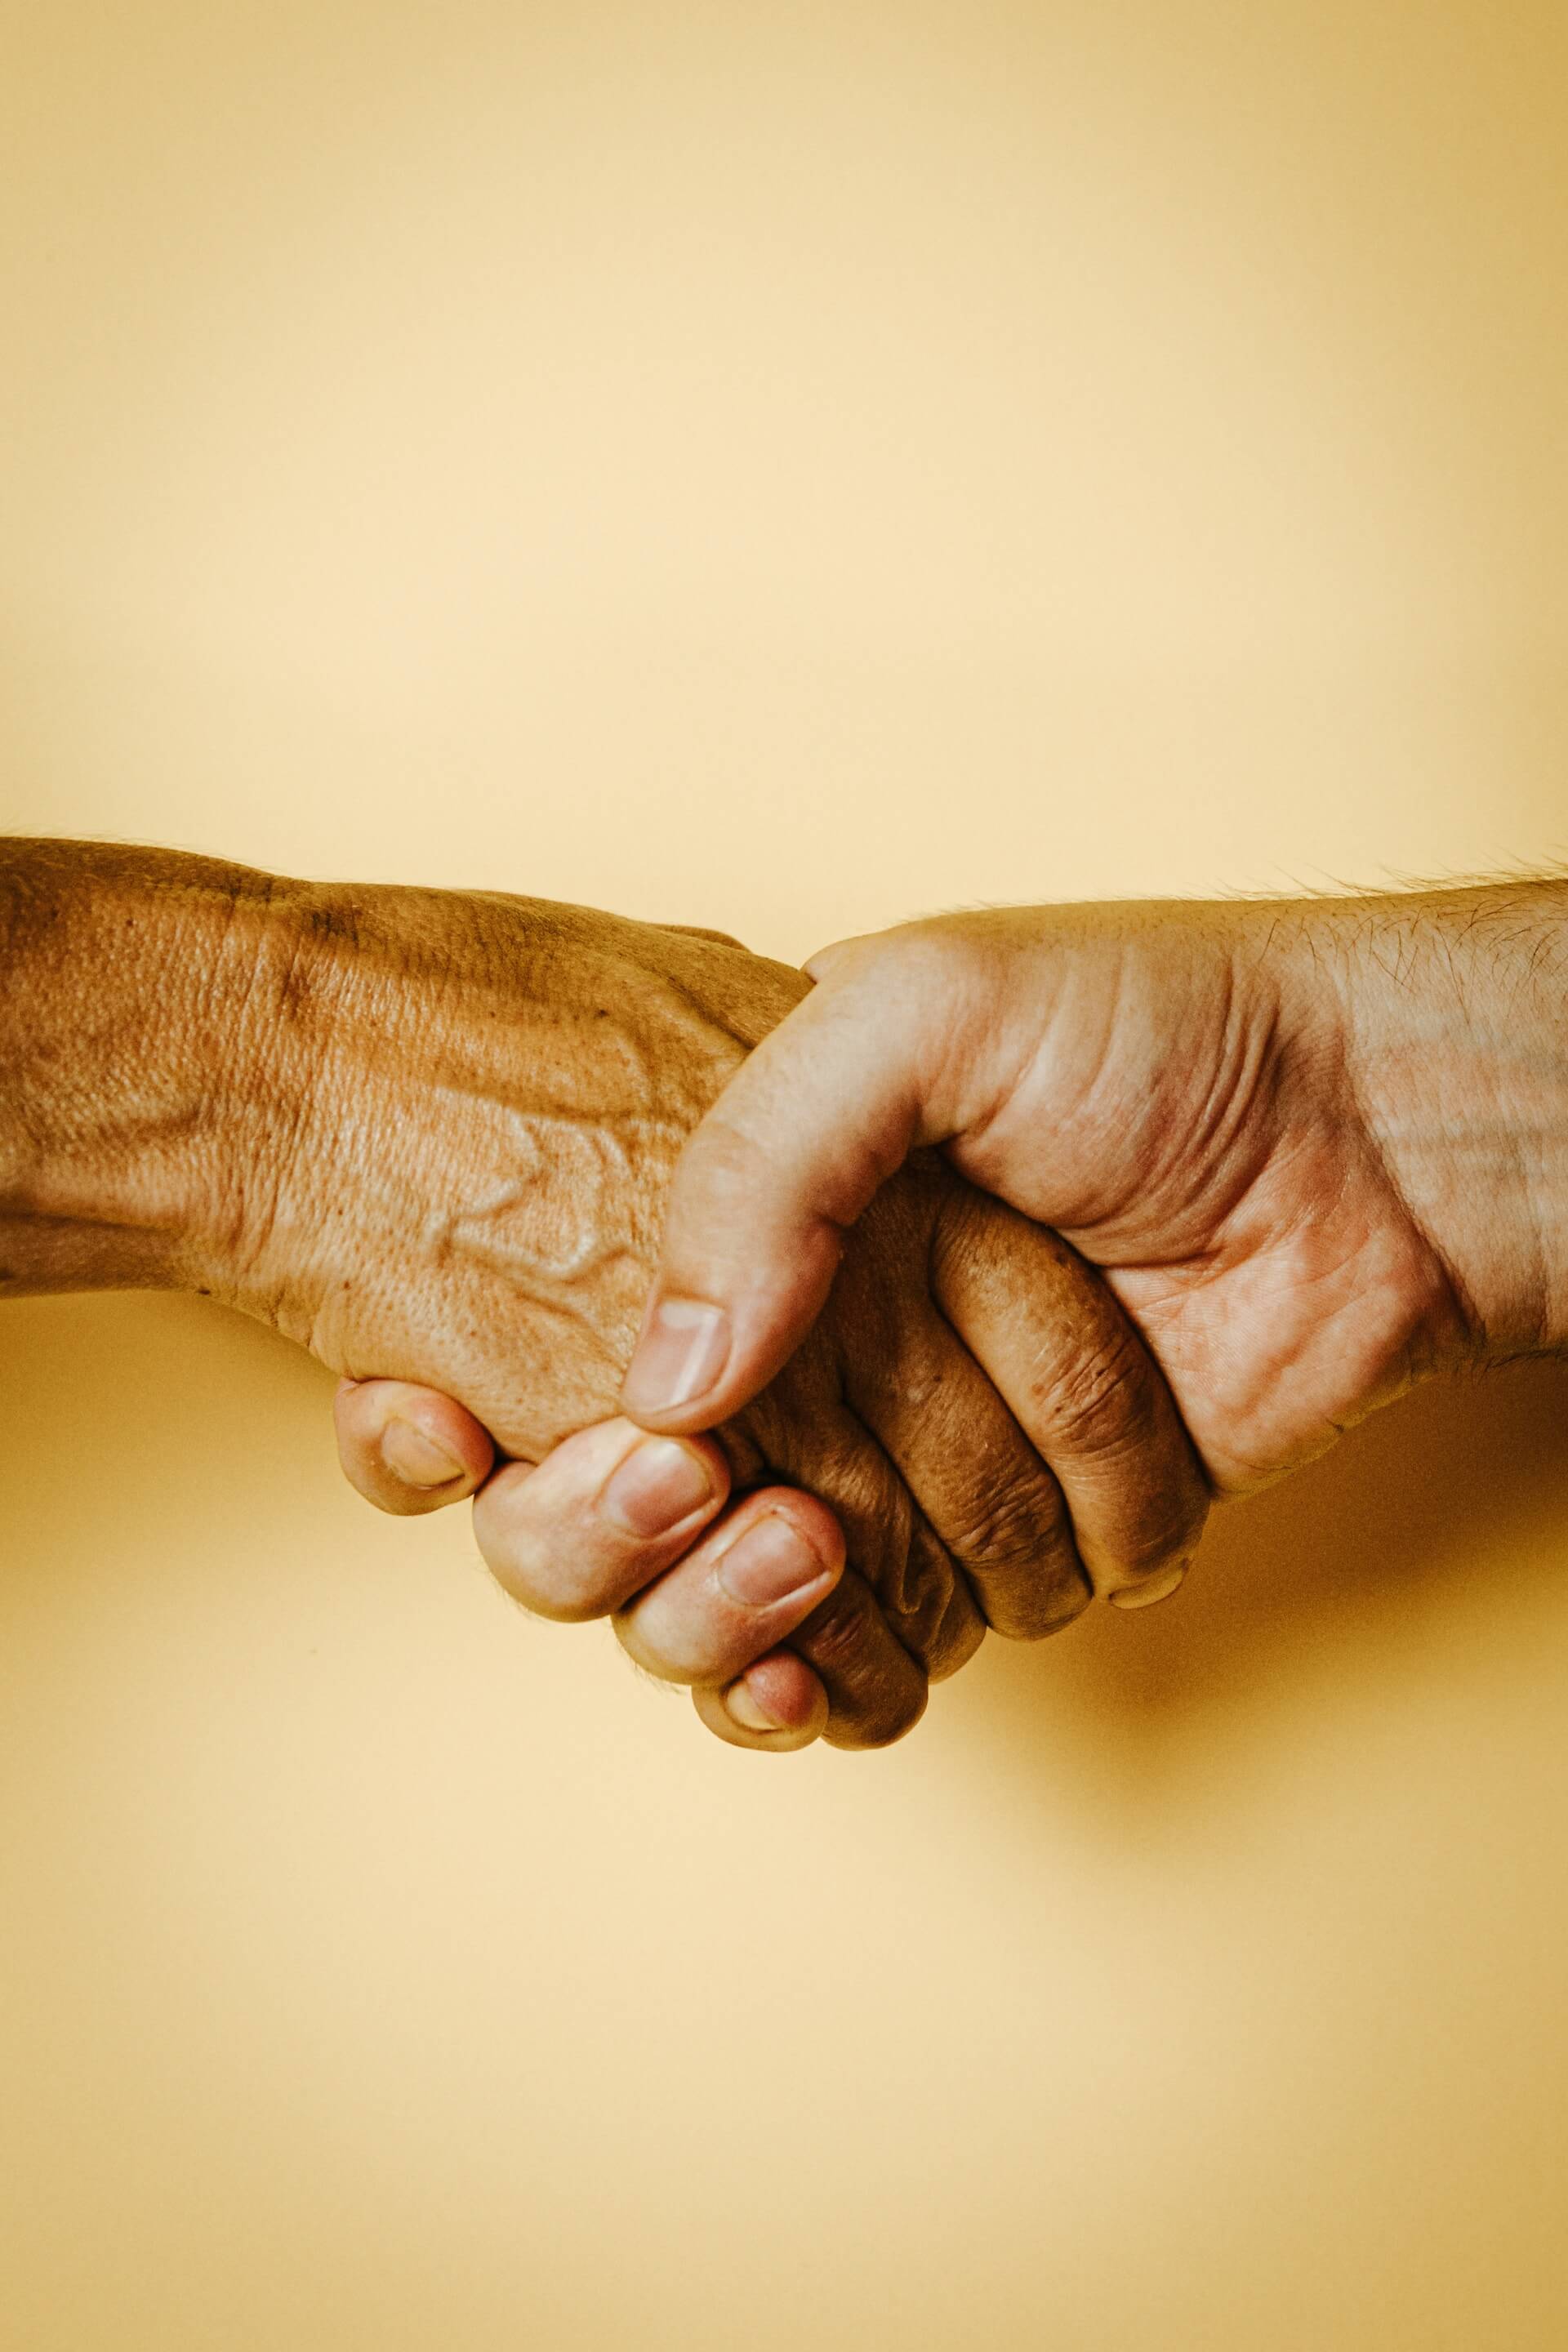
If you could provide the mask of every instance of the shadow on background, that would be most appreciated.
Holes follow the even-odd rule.
[[[1171,1602],[1132,1617],[1097,1609],[1054,1643],[1036,1648],[988,1644],[984,1721],[1016,1769],[1031,1748],[1058,1773],[1064,1737],[1100,1767],[1136,1766],[1144,1786],[1151,1748],[1173,1754],[1215,1721],[1286,1700],[1330,1669],[1340,1675],[1401,1669],[1479,1621],[1529,1617],[1526,1638],[1538,1633],[1540,1613],[1568,1599],[1561,1571],[1568,1517],[1568,1363],[1535,1362],[1424,1388],[1350,1433],[1331,1454],[1263,1496],[1217,1508],[1186,1588]]]
[[[1229,1733],[1249,1717],[1271,1726],[1313,1692],[1372,1679],[1392,1691],[1432,1656],[1490,1646],[1511,1652],[1568,1638],[1568,1363],[1539,1363],[1426,1388],[1358,1428],[1318,1463],[1261,1496],[1216,1510],[1188,1585],[1175,1600],[1139,1616],[1096,1609],[1055,1641],[1033,1647],[992,1640],[973,1667],[941,1691],[922,1733],[998,1752],[997,1769],[1026,1789],[1031,1777],[1144,1811],[1152,1790],[1230,1749]],[[279,1482],[291,1499],[291,1542],[299,1542],[300,1498],[325,1556],[363,1509],[340,1485],[330,1436],[331,1377],[275,1335],[192,1299],[129,1297],[27,1302],[7,1308],[0,1404],[7,1435],[0,1473],[7,1590],[103,1573],[106,1510],[137,1553],[139,1577],[221,1577],[226,1528]],[[404,1529],[384,1523],[387,1557],[408,1556]]]

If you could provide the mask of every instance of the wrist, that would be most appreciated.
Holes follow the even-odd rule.
[[[1314,961],[1337,982],[1351,1085],[1372,1140],[1405,1208],[1446,1267],[1463,1319],[1463,1352],[1482,1362],[1568,1345],[1568,885],[1523,883],[1328,902],[1303,910]]]
[[[0,1252],[8,1290],[224,1286],[257,1192],[256,1165],[265,1159],[265,1097],[257,1095],[258,1042],[269,1019],[263,976],[270,961],[258,945],[287,920],[288,887],[246,869],[163,851],[49,841],[9,843],[0,849],[5,984],[0,1017],[0,1056],[8,1080],[0,1118]]]

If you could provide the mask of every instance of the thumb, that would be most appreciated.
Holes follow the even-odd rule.
[[[928,1132],[921,1076],[922,1024],[915,992],[880,987],[876,954],[835,952],[832,971],[750,1055],[686,1145],[668,1200],[661,1263],[620,1400],[625,1413],[653,1429],[686,1433],[710,1428],[745,1404],[774,1376],[800,1343],[826,1299],[850,1226],[917,1144],[942,1139]]]

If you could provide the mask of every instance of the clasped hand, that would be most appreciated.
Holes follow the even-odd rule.
[[[296,1149],[239,1292],[349,1378],[337,1406],[345,1465],[360,1488],[390,1509],[429,1508],[475,1491],[478,1541],[501,1583],[536,1612],[565,1620],[610,1615],[630,1653],[655,1674],[691,1685],[705,1720],[746,1745],[880,1744],[918,1719],[929,1683],[971,1656],[987,1624],[1025,1638],[1056,1630],[1101,1591],[1121,1592],[1163,1576],[1192,1549],[1207,1505],[1207,1486],[1155,1365],[1110,1289],[1057,1234],[971,1184],[934,1152],[915,1152],[832,1245],[833,1271],[809,1322],[698,1428],[653,1436],[615,1409],[650,1288],[678,1155],[752,1048],[809,992],[806,980],[723,939],[499,897],[385,893],[358,901],[349,950],[333,948],[316,984],[331,1011],[310,1143]],[[298,1235],[322,1236],[303,1276]]]
[[[1214,1496],[1249,1492],[1322,1451],[1351,1423],[1441,1366],[1537,1343],[1548,1303],[1531,1293],[1531,1203],[1504,1180],[1479,1226],[1426,1118],[1433,1085],[1475,1077],[1472,984],[1483,963],[1517,1016],[1530,991],[1505,908],[1475,892],[1406,900],[1016,909],[944,918],[832,948],[806,967],[816,987],[721,940],[564,914],[605,943],[602,1044],[579,1059],[570,1148],[530,1163],[527,1199],[578,1198],[616,1299],[582,1361],[583,1308],[500,1258],[482,1347],[456,1362],[449,1251],[402,1379],[346,1381],[337,1412],[348,1475],[384,1508],[427,1509],[473,1492],[479,1543],[501,1583],[535,1611],[562,1619],[609,1615],[634,1658],[692,1689],[703,1720],[736,1745],[879,1744],[917,1719],[929,1681],[961,1665],[990,1626],[1025,1639],[1058,1630],[1100,1591],[1125,1604],[1175,1590]],[[613,1245],[598,1223],[628,1184],[642,1205]],[[343,1347],[347,1369],[385,1372],[387,1355]],[[510,902],[491,901],[500,969]]]

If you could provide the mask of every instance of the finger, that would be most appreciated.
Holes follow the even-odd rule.
[[[811,1369],[804,1357],[747,1412],[746,1425],[756,1433],[775,1474],[809,1488],[828,1507],[844,1533],[850,1567],[868,1589],[895,1643],[932,1680],[953,1673],[973,1655],[984,1638],[984,1624],[968,1587],[921,1513],[907,1485],[861,1420],[852,1412],[806,1385]],[[879,1635],[867,1669],[874,1681],[885,1656]],[[847,1661],[838,1660],[838,1686],[850,1687]],[[791,1646],[808,1655],[799,1636]]]
[[[883,1747],[905,1736],[924,1714],[929,1683],[924,1670],[898,1640],[872,1591],[851,1568],[791,1640],[791,1647],[813,1668],[826,1688],[830,1712],[823,1737],[834,1747],[857,1748]]]
[[[793,1653],[779,1650],[760,1660],[725,1691],[699,1686],[692,1693],[696,1711],[707,1727],[730,1745],[769,1752],[789,1752],[809,1745],[823,1735],[828,1720],[828,1699],[821,1682]]]
[[[688,1141],[668,1196],[661,1264],[622,1393],[623,1409],[649,1427],[689,1431],[710,1426],[753,1397],[788,1360],[824,1303],[840,1261],[845,1234],[915,1143],[930,1139],[919,1075],[917,992],[873,993],[868,975],[851,963],[807,997],[751,1055]]]
[[[615,1619],[617,1637],[636,1662],[665,1681],[708,1685],[726,1684],[784,1641],[833,1590],[845,1568],[845,1540],[832,1514],[812,1496],[784,1488],[749,1496],[702,1538],[681,1560],[634,1597]]]
[[[985,1373],[948,1326],[933,1314],[918,1343],[910,1340],[897,1363],[867,1362],[846,1368],[849,1399],[902,1473],[926,1521],[973,1596],[984,1622],[1008,1638],[1036,1640],[1062,1629],[1080,1614],[1093,1598],[1089,1578],[1079,1558],[1064,1493]]]
[[[884,1745],[911,1727],[924,1709],[927,1681],[957,1669],[978,1647],[985,1630],[972,1595],[911,1501],[907,1488],[867,1429],[822,1386],[832,1372],[820,1341],[744,1417],[747,1441],[778,1475],[808,1481],[818,1502],[790,1488],[749,1497],[740,1509],[756,1517],[763,1508],[813,1512],[826,1505],[852,1565],[839,1586],[789,1638],[789,1650],[820,1677],[828,1693],[826,1735],[832,1744],[849,1747]],[[746,1625],[703,1571],[730,1529],[726,1520],[710,1531],[707,1551],[649,1588],[616,1624],[636,1657],[651,1671],[680,1681],[731,1674],[778,1635],[770,1620]],[[815,1677],[805,1685],[785,1685],[786,1729],[800,1729],[816,1686]],[[748,1691],[781,1701],[775,1665],[761,1682],[760,1662],[745,1677]],[[704,1708],[704,1719],[720,1724],[714,1709]]]
[[[837,1367],[846,1402],[880,1443],[984,1621],[1013,1638],[1038,1638],[1072,1622],[1092,1598],[1061,1487],[986,1373],[932,1302],[925,1276],[932,1234],[958,1181],[943,1171],[935,1178],[914,1162],[868,1211],[834,1291],[831,1328],[848,1336]],[[889,1282],[889,1265],[914,1271],[915,1279]],[[895,1596],[878,1583],[885,1609]]]
[[[584,1429],[559,1444],[537,1468],[513,1464],[496,1473],[475,1502],[474,1528],[481,1556],[502,1587],[535,1613],[564,1622],[579,1622],[611,1614],[673,1564],[717,1515],[728,1497],[731,1473],[716,1442],[653,1437],[622,1418]]]
[[[478,1488],[490,1470],[495,1450],[488,1432],[464,1407],[440,1392],[395,1380],[341,1381],[334,1400],[334,1423],[341,1463],[346,1476],[358,1492],[384,1511],[406,1516],[425,1514],[465,1498]]]
[[[1059,1236],[984,1194],[964,1188],[947,1196],[933,1235],[931,1265],[934,1296],[1061,1485],[1078,1551],[1095,1591],[1125,1607],[1163,1598],[1177,1586],[1203,1530],[1210,1499],[1210,1487],[1159,1370],[1111,1292]]]

